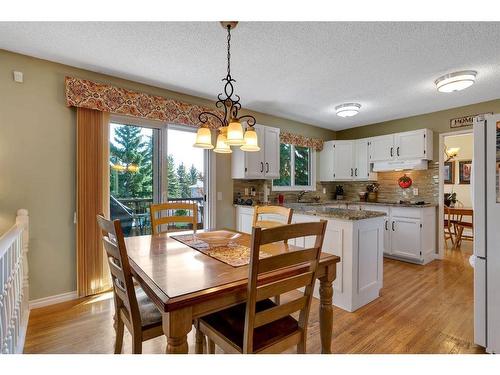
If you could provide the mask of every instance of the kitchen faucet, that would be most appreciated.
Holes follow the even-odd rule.
[[[307,191],[303,190],[299,192],[297,196],[297,202],[300,202],[302,198],[306,193],[306,192]]]

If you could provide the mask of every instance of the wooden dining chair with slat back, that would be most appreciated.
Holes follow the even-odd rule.
[[[252,226],[261,228],[266,229],[274,227],[291,223],[293,213],[293,209],[280,206],[255,206],[254,209],[253,223]],[[275,217],[278,216],[278,220],[263,219],[260,215],[271,215]]]
[[[460,215],[457,214],[447,206],[444,206],[445,213],[444,228],[444,235],[445,247],[448,248],[447,240],[450,240],[452,244],[452,248],[454,248],[457,235],[457,231],[456,224],[462,219]]]
[[[176,223],[184,223],[191,224],[193,232],[196,233],[198,220],[198,208],[196,203],[176,202],[166,202],[168,203],[154,204],[150,205],[150,216],[151,220],[152,234],[162,233],[161,228],[162,225],[166,225],[168,229],[169,224]],[[178,215],[177,211],[184,210],[190,212],[189,216]]]
[[[292,224],[269,229],[253,228],[247,292],[247,302],[206,316],[199,319],[199,330],[208,337],[208,352],[214,354],[215,344],[227,353],[279,353],[293,346],[297,346],[297,353],[306,353],[307,324],[316,275],[327,222],[323,220],[319,222]],[[290,239],[309,236],[315,236],[314,246],[306,249],[295,249],[267,258],[259,259],[259,253],[262,246]],[[304,287],[301,296],[281,305],[275,304],[268,298]],[[300,311],[298,321],[290,315]]]
[[[115,354],[122,353],[124,326],[126,326],[132,336],[132,352],[139,355],[142,351],[142,342],[159,336],[163,335],[161,312],[156,307],[153,302],[140,287],[134,285],[120,220],[109,221],[101,215],[97,215],[97,221],[102,233],[102,239],[107,256],[113,285],[115,309],[115,322],[114,326],[116,333]]]

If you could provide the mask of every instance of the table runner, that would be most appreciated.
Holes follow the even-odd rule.
[[[216,259],[233,267],[238,267],[248,265],[250,261],[250,248],[240,244],[236,240],[225,246],[221,246],[211,247],[205,242],[196,238],[191,234],[187,234],[185,235],[180,235],[172,236],[170,237],[190,247],[203,253],[204,254]],[[259,254],[260,259],[269,257],[272,255],[261,250]]]

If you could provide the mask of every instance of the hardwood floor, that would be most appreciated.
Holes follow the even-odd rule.
[[[384,284],[380,298],[352,314],[334,307],[334,318],[332,347],[333,353],[484,353],[483,349],[473,344],[473,271],[467,261],[471,253],[470,245],[464,244],[462,251],[447,250],[445,260],[432,262],[424,267],[388,259],[384,259]],[[114,338],[113,321],[113,305],[111,292],[94,297],[76,300],[31,311],[24,353],[113,353]],[[307,347],[307,353],[320,353],[318,310],[318,300],[313,300],[309,325]],[[143,353],[163,353],[167,344],[164,336],[143,343]],[[126,331],[124,341],[124,353],[131,353],[131,335]],[[192,331],[189,338],[190,352],[194,352],[194,336]]]

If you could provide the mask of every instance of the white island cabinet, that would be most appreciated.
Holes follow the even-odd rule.
[[[294,213],[292,221],[294,223],[318,221],[325,218],[328,222],[322,251],[339,256],[341,260],[337,265],[337,276],[334,282],[333,305],[350,312],[354,311],[379,297],[379,293],[383,282],[384,222],[385,216],[370,217],[355,220],[342,218],[336,218],[334,214],[329,213],[324,215],[310,215],[298,213]],[[251,218],[253,214],[253,207],[236,206],[236,229],[243,232],[251,233]],[[288,242],[297,246],[306,247],[313,245],[314,237],[309,238],[298,238]],[[319,298],[319,286],[317,282],[313,296]],[[337,210],[338,215],[342,217],[342,211],[346,212],[349,210]]]

